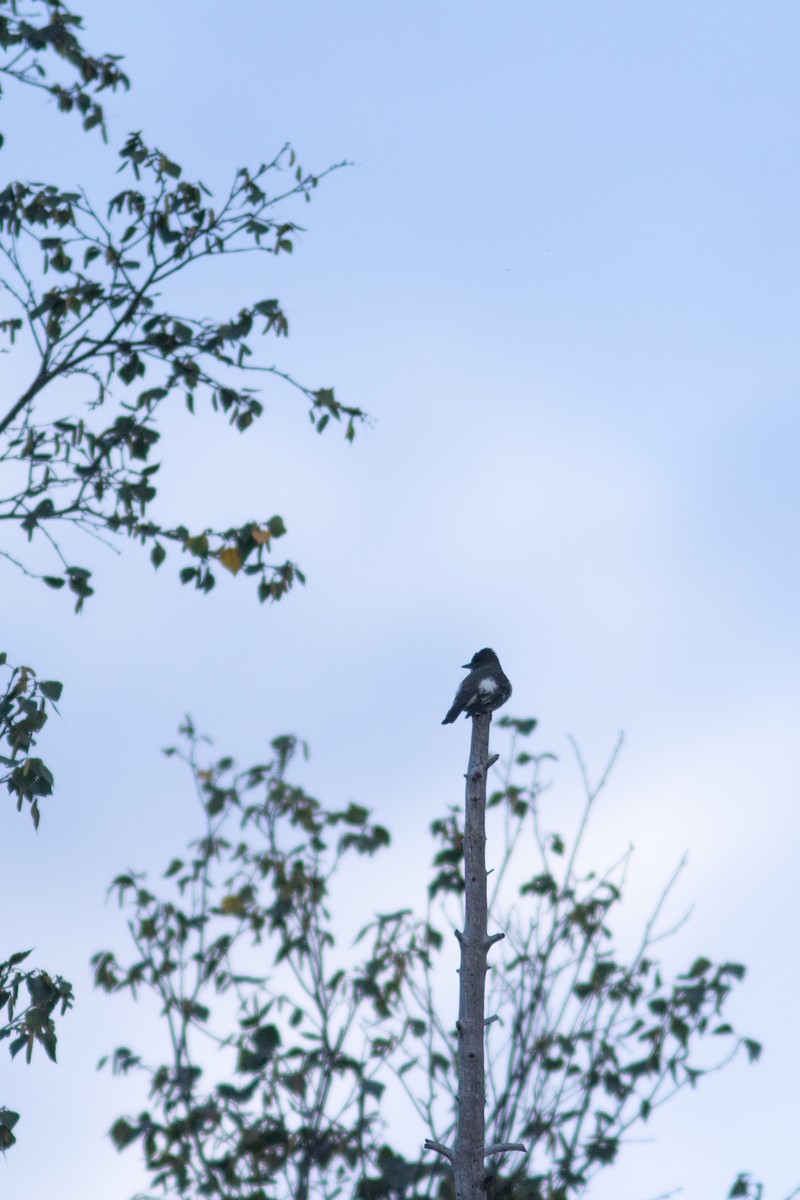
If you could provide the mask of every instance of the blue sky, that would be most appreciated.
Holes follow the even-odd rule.
[[[102,904],[108,880],[127,865],[158,870],[193,832],[191,798],[177,770],[158,756],[187,709],[224,749],[254,761],[275,732],[296,730],[313,748],[304,783],[331,804],[353,799],[371,806],[396,836],[392,871],[381,872],[386,906],[405,901],[427,822],[460,795],[468,732],[439,726],[466,659],[481,645],[494,645],[514,685],[513,712],[540,717],[540,745],[559,754],[552,823],[570,819],[578,787],[565,736],[572,732],[598,774],[622,728],[627,741],[597,824],[596,866],[635,842],[630,923],[646,910],[685,849],[690,855],[676,904],[697,909],[665,956],[680,965],[699,953],[745,961],[751,972],[734,1008],[738,1025],[766,1044],[760,1066],[736,1066],[676,1103],[591,1191],[596,1200],[644,1200],[683,1184],[687,1198],[723,1195],[737,1169],[753,1171],[776,1200],[796,1185],[796,994],[798,797],[800,414],[797,56],[800,10],[791,3],[588,3],[263,3],[99,3],[81,4],[89,46],[124,53],[134,90],[108,100],[109,152],[35,95],[4,95],[5,174],[116,190],[114,150],[135,128],[218,191],[242,162],[257,164],[289,139],[310,169],[349,159],[297,216],[308,226],[291,258],[238,260],[185,298],[213,312],[278,295],[290,316],[290,341],[265,352],[312,386],[329,386],[374,418],[354,444],[310,435],[304,410],[287,390],[269,389],[266,418],[243,439],[204,414],[170,421],[164,438],[163,513],[189,506],[198,524],[282,513],[290,530],[285,549],[305,567],[309,586],[272,610],[260,609],[240,579],[201,599],[133,553],[92,552],[99,593],[76,619],[64,599],[2,570],[5,650],[65,683],[63,721],[45,734],[59,785],[36,836],[12,811],[0,815],[0,868],[13,914],[10,950],[36,944],[37,958],[78,984],[78,1008],[63,1025],[59,1062],[3,1070],[4,1100],[26,1116],[19,1145],[0,1167],[3,1194],[14,1200],[52,1188],[90,1200],[128,1196],[144,1180],[102,1140],[112,1118],[138,1103],[123,1083],[94,1076],[94,1061],[145,1016],[91,993],[86,963],[91,951],[123,937],[119,915]],[[28,374],[21,357],[3,362],[12,388]]]

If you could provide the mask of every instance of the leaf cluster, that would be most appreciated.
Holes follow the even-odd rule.
[[[525,1143],[529,1154],[493,1176],[493,1194],[530,1200],[565,1200],[582,1192],[598,1169],[614,1163],[627,1136],[675,1093],[721,1067],[741,1050],[754,1062],[762,1050],[758,1042],[738,1036],[723,1014],[730,993],[746,972],[742,965],[698,956],[683,974],[670,978],[656,960],[654,945],[664,934],[658,920],[673,879],[644,929],[638,948],[626,959],[615,950],[612,921],[622,902],[629,853],[602,875],[578,871],[591,814],[609,773],[592,786],[580,762],[585,788],[584,810],[573,839],[542,828],[543,770],[554,756],[528,749],[536,721],[504,718],[498,723],[512,734],[503,784],[487,800],[495,819],[489,830],[489,846],[502,847],[490,894],[490,919],[506,936],[493,953],[488,1002],[486,1144]],[[395,1074],[436,1142],[448,1144],[455,1129],[456,1038],[438,1013],[435,973],[413,978],[404,996],[401,1026],[392,1039]],[[431,825],[436,845],[429,893],[433,908],[428,921],[441,930],[443,918],[453,929],[460,923],[464,899],[462,815],[455,809]],[[402,1034],[409,1026],[420,1035],[416,1044]],[[539,859],[535,871],[520,872],[520,865]]]
[[[274,739],[270,761],[239,772],[230,757],[206,763],[201,739],[187,721],[182,748],[167,751],[188,763],[202,808],[205,831],[186,857],[172,860],[159,890],[133,871],[117,877],[111,888],[126,910],[136,954],[125,963],[109,950],[94,957],[96,985],[108,992],[153,993],[169,1027],[174,1056],[170,1062],[149,1063],[129,1047],[119,1047],[109,1061],[116,1072],[140,1071],[149,1076],[151,1104],[147,1111],[118,1119],[110,1132],[119,1149],[138,1143],[154,1184],[174,1193],[253,1200],[281,1193],[295,1197],[322,1196],[349,1185],[380,1152],[382,1082],[375,1077],[384,1052],[362,1033],[394,1011],[413,963],[430,951],[408,912],[382,915],[363,931],[349,964],[339,958],[328,904],[334,877],[352,873],[357,858],[374,855],[388,845],[389,835],[359,804],[329,810],[287,778],[287,768],[303,745],[291,736]]]
[[[53,1014],[59,1006],[61,1017],[72,1006],[73,996],[71,985],[60,977],[52,977],[43,970],[21,970],[20,966],[30,955],[31,951],[16,952],[0,964],[0,1040],[9,1040],[9,1049],[12,1059],[24,1049],[26,1061],[30,1063],[34,1047],[38,1043],[52,1061],[56,1061],[57,1036]],[[0,1107],[0,1150],[4,1151],[14,1144],[16,1139],[12,1131],[20,1115],[4,1107]]]
[[[39,799],[53,794],[53,775],[42,759],[29,754],[51,711],[57,711],[56,704],[62,692],[62,683],[52,680],[39,680],[31,667],[10,665],[4,652],[0,656],[0,678],[4,678],[6,688],[0,696],[0,745],[7,751],[0,755],[0,784],[5,783],[10,794],[16,798],[18,812],[25,802],[29,804],[34,826],[38,827],[40,815]]]
[[[189,750],[170,750],[189,764],[207,828],[188,858],[175,858],[164,873],[174,891],[158,892],[132,871],[116,878],[113,889],[126,909],[136,954],[124,964],[109,950],[94,958],[97,985],[109,992],[152,993],[169,1022],[174,1058],[154,1065],[129,1047],[119,1047],[110,1061],[117,1072],[144,1071],[150,1079],[151,1107],[115,1122],[111,1135],[119,1149],[138,1143],[154,1183],[180,1194],[253,1198],[352,1195],[361,1200],[452,1196],[452,1178],[439,1162],[406,1158],[385,1124],[386,1088],[406,1096],[426,1132],[446,1143],[455,1121],[456,1035],[439,997],[444,931],[462,900],[462,832],[456,812],[435,822],[430,911],[422,921],[407,910],[378,916],[364,927],[349,956],[336,946],[329,904],[335,898],[334,879],[354,887],[354,855],[371,855],[389,841],[360,805],[329,811],[288,779],[287,771],[302,744],[292,737],[275,739],[271,762],[239,772],[230,758],[200,762],[201,740],[189,722],[183,729]],[[581,1192],[596,1171],[614,1162],[627,1136],[673,1094],[743,1051],[754,1061],[761,1046],[736,1034],[723,1014],[731,991],[744,975],[743,966],[698,956],[684,973],[669,978],[654,955],[660,906],[647,923],[638,949],[628,959],[615,952],[610,922],[622,899],[627,858],[600,876],[579,874],[577,863],[591,811],[604,783],[587,787],[585,813],[574,839],[541,830],[542,767],[554,757],[519,747],[536,723],[504,720],[513,737],[504,782],[489,800],[506,841],[490,906],[506,930],[505,955],[492,972],[489,1007],[487,1143],[527,1142],[529,1155],[509,1171],[498,1169],[492,1184],[496,1196],[543,1200],[567,1200]],[[539,869],[520,878],[517,866],[539,855]],[[721,1046],[721,1054],[703,1054],[708,1044]]]
[[[153,517],[161,464],[154,459],[162,435],[158,423],[166,407],[179,398],[191,414],[201,398],[242,434],[263,414],[263,403],[251,377],[277,376],[304,396],[312,424],[320,434],[332,419],[343,423],[349,441],[365,413],[338,400],[332,388],[309,389],[276,367],[257,361],[253,337],[288,335],[288,319],[276,298],[256,300],[223,320],[180,312],[166,302],[164,287],[176,276],[211,258],[247,252],[275,255],[291,252],[295,224],[274,212],[293,196],[309,199],[321,177],[302,171],[288,145],[254,172],[242,167],[219,208],[202,183],[183,180],[181,167],[161,152],[148,147],[137,132],[122,147],[122,169],[132,173],[136,184],[113,195],[102,216],[84,192],[63,191],[51,185],[11,183],[0,194],[0,253],[7,261],[2,286],[22,315],[3,319],[2,327],[13,344],[25,328],[40,362],[34,379],[0,419],[0,464],[16,464],[18,486],[0,497],[0,519],[18,527],[28,542],[39,537],[55,568],[42,572],[2,551],[4,557],[53,588],[67,588],[79,610],[93,591],[89,568],[69,562],[60,542],[61,531],[73,527],[102,539],[122,535],[150,548],[151,563],[159,568],[171,547],[194,562],[180,570],[180,579],[206,593],[215,585],[218,567],[256,577],[259,601],[280,599],[302,575],[293,562],[274,563],[269,557],[273,541],[286,531],[282,517],[256,517],[234,527],[193,530],[189,521],[167,524]],[[75,378],[88,385],[84,412],[37,420],[38,404],[58,381]],[[293,172],[287,186],[268,192],[270,178]]]
[[[99,92],[129,87],[129,79],[120,66],[121,56],[110,54],[94,56],[87,52],[80,39],[82,18],[69,10],[62,0],[32,0],[25,15],[21,15],[18,0],[0,0],[0,48],[6,57],[0,66],[0,77],[45,91],[55,100],[60,112],[76,112],[81,116],[84,131],[98,127],[107,139],[103,109],[96,97]],[[67,67],[72,82],[49,81],[45,60]],[[0,134],[0,148],[4,140]]]

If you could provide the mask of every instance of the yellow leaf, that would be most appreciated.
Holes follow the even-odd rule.
[[[220,912],[225,915],[243,915],[244,911],[244,904],[240,896],[236,895],[228,895],[222,899],[220,906]]]
[[[220,551],[218,555],[219,560],[223,566],[235,575],[242,568],[242,561],[236,548],[229,547]]]
[[[20,676],[11,692],[11,696],[15,697],[18,695],[24,694],[27,689],[29,678],[29,669],[23,665],[20,669]]]
[[[269,531],[254,525],[251,531],[251,536],[256,543],[260,545],[268,545],[272,536]]]

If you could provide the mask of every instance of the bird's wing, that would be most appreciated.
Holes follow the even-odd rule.
[[[457,691],[452,704],[445,718],[443,723],[452,723],[464,709],[469,704],[473,701],[475,694],[474,682],[468,677],[462,681]]]

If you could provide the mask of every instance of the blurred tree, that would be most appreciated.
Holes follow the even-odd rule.
[[[203,829],[186,856],[172,861],[158,890],[132,871],[113,881],[135,946],[129,958],[105,950],[93,959],[98,987],[151,997],[169,1026],[170,1056],[160,1062],[129,1046],[118,1047],[109,1060],[116,1073],[144,1072],[150,1082],[150,1108],[116,1121],[111,1134],[119,1149],[138,1143],[153,1184],[168,1194],[251,1199],[348,1196],[371,1200],[454,1195],[449,1165],[415,1148],[426,1136],[446,1144],[454,1134],[457,1058],[452,999],[441,987],[453,974],[443,929],[462,927],[463,825],[455,810],[432,823],[436,849],[425,917],[406,910],[378,915],[362,929],[350,953],[336,946],[334,907],[360,891],[356,856],[385,850],[390,837],[360,806],[329,810],[288,779],[288,768],[301,743],[289,737],[275,739],[271,762],[240,771],[229,757],[208,762],[203,740],[187,720],[180,756],[190,768],[203,816]],[[755,1060],[759,1044],[736,1035],[722,1012],[732,989],[744,976],[744,967],[697,956],[684,973],[668,979],[653,955],[666,891],[631,956],[616,952],[609,922],[620,903],[630,853],[607,872],[581,874],[588,823],[608,773],[593,787],[587,779],[584,811],[571,841],[544,828],[542,768],[551,757],[522,748],[535,722],[503,719],[511,740],[502,783],[489,799],[490,836],[503,845],[488,904],[493,927],[507,932],[492,958],[487,1037],[487,1144],[525,1141],[528,1156],[504,1156],[492,1171],[493,1197],[560,1200],[579,1195],[597,1171],[614,1163],[627,1136],[679,1091],[726,1064],[740,1049]]]

